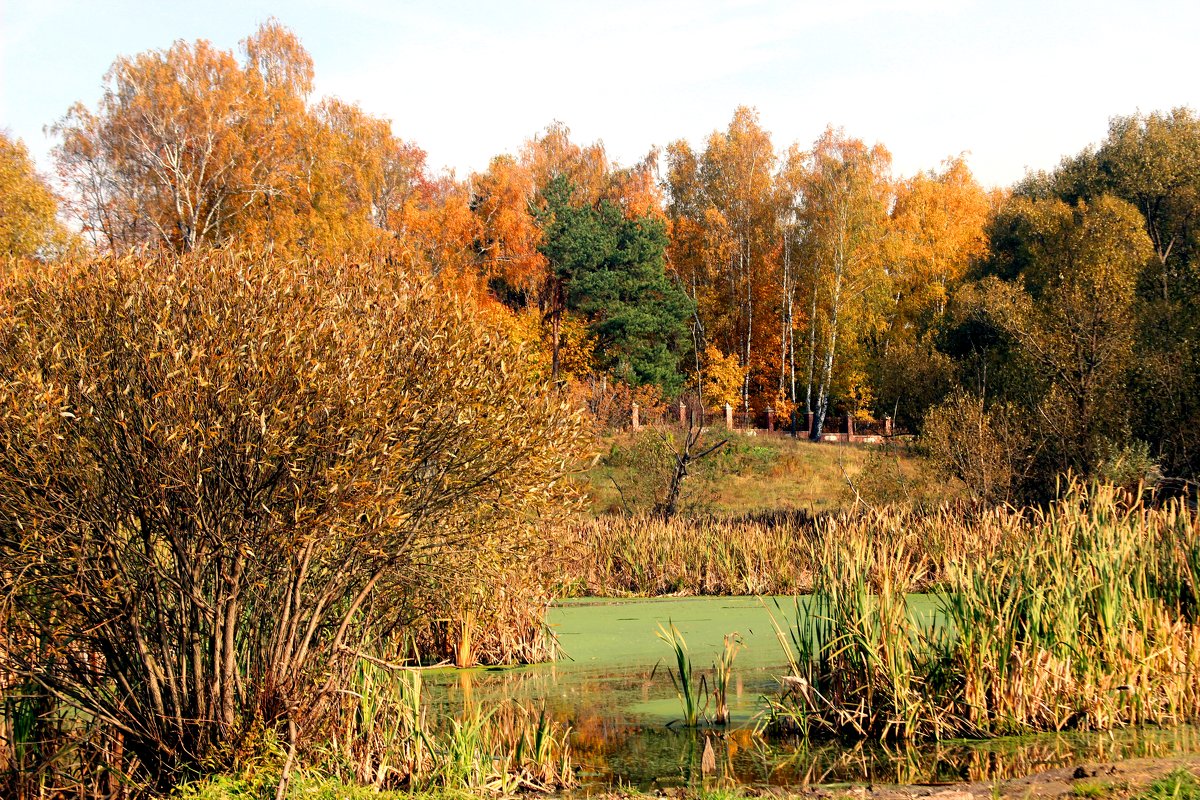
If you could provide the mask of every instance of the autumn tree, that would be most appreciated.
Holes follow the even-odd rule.
[[[910,428],[918,428],[925,410],[949,392],[956,378],[951,362],[937,349],[936,340],[950,295],[988,250],[987,227],[996,199],[980,186],[961,157],[947,160],[939,170],[926,171],[897,184],[884,247],[889,289],[883,329],[870,343],[871,373],[880,404]]]
[[[1154,254],[1138,210],[1116,198],[1101,196],[1089,204],[1081,201],[1073,208],[1059,201],[1014,201],[1013,213],[1026,217],[1032,235],[1028,243],[1029,263],[1020,275],[1029,299],[1017,293],[999,302],[995,314],[1051,383],[1037,413],[1060,447],[1058,469],[1089,473],[1098,465],[1104,439],[1116,440],[1127,423],[1126,384],[1133,363],[1135,286]]]
[[[1057,197],[1071,204],[1081,199],[1090,202],[1107,193],[1123,199],[1138,210],[1154,250],[1153,269],[1144,271],[1138,286],[1137,328],[1139,360],[1131,383],[1134,431],[1152,446],[1169,474],[1195,474],[1200,467],[1200,338],[1200,174],[1200,121],[1192,109],[1178,108],[1171,111],[1113,117],[1106,138],[1099,145],[1067,159],[1051,174],[1035,176],[1017,187],[1017,193],[1030,197]]]
[[[752,109],[739,107],[726,130],[711,133],[703,152],[697,153],[685,141],[675,142],[667,148],[669,213],[672,230],[671,265],[695,303],[698,351],[712,343],[723,353],[736,353],[745,375],[741,396],[743,408],[749,410],[752,392],[773,395],[776,387],[763,363],[777,350],[777,299],[773,291],[782,244],[778,229],[779,216],[774,177],[777,160],[771,140]]]
[[[587,350],[586,341],[596,342],[596,311],[585,321],[590,337],[581,341],[579,319],[571,319],[571,311],[579,311],[579,293],[570,287],[574,270],[566,263],[580,259],[596,265],[612,257],[599,254],[614,251],[598,239],[585,246],[584,230],[602,228],[612,233],[627,222],[637,221],[653,239],[653,221],[662,217],[661,196],[653,176],[654,153],[629,168],[610,164],[602,144],[580,145],[571,140],[569,128],[557,121],[526,142],[517,156],[500,156],[492,160],[487,171],[471,176],[471,209],[477,218],[479,271],[496,297],[519,312],[535,309],[543,320],[554,376],[559,376],[567,349],[575,362]],[[625,315],[614,308],[609,315],[608,333],[603,337],[611,346],[617,323]],[[652,331],[647,331],[647,351],[658,349],[657,359],[666,358]],[[617,338],[633,346],[627,332]],[[617,363],[602,354],[601,361],[610,366]],[[663,378],[660,366],[650,371]]]
[[[0,257],[10,256],[29,257],[49,254],[65,242],[66,235],[57,220],[57,203],[52,192],[37,172],[34,164],[22,142],[11,138],[7,133],[0,131]]]
[[[250,205],[267,187],[258,181],[246,128],[256,116],[254,89],[233,56],[201,40],[193,45],[178,42],[167,50],[118,59],[107,74],[105,92],[95,113],[77,104],[55,128],[63,140],[58,150],[59,166],[79,197],[85,229],[113,250],[148,242],[181,253],[222,238],[241,206]]]
[[[954,295],[941,343],[960,360],[961,375],[971,394],[969,401],[960,396],[936,412],[937,426],[928,432],[938,443],[933,452],[971,455],[973,447],[986,449],[1002,441],[1015,474],[1002,480],[995,472],[997,462],[981,451],[975,454],[992,472],[989,482],[1008,485],[1014,499],[1036,501],[1048,500],[1056,476],[1071,472],[1077,475],[1103,476],[1112,464],[1140,451],[1129,435],[1131,377],[1135,374],[1134,346],[1137,333],[1137,287],[1154,262],[1153,246],[1136,207],[1107,194],[1071,205],[1055,197],[1034,199],[1018,194],[1001,206],[990,225],[991,251],[980,267],[987,277],[965,285]],[[1004,429],[984,433],[968,424],[955,433],[947,410],[973,408],[971,419]]]
[[[811,311],[806,393],[806,405],[814,414],[812,436],[819,439],[828,411],[838,358],[859,344],[867,328],[879,325],[878,298],[886,295],[885,273],[882,269],[882,245],[886,231],[891,189],[890,155],[880,144],[868,148],[862,141],[848,137],[841,131],[830,128],[818,139],[809,155],[801,186],[802,199],[803,258],[807,261]]]
[[[143,245],[179,254],[232,241],[279,251],[328,253],[379,246],[389,221],[386,208],[411,177],[406,171],[415,161],[392,135],[388,123],[332,98],[310,106],[314,70],[312,60],[293,33],[272,19],[242,43],[242,59],[205,41],[177,42],[167,49],[118,58],[105,77],[104,93],[94,110],[78,103],[53,127],[61,140],[55,152],[60,171],[72,190],[74,212],[94,241],[113,252]]]
[[[542,250],[566,292],[565,309],[582,313],[595,340],[598,365],[631,385],[656,384],[671,394],[679,389],[680,377],[678,363],[686,335],[685,323],[693,310],[687,297],[664,273],[664,257],[667,240],[662,222],[651,217],[625,219],[620,208],[605,200],[595,206],[575,204],[573,186],[565,176],[558,176],[544,191],[546,206],[540,213],[545,238]]]

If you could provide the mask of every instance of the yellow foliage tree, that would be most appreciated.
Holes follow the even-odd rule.
[[[56,219],[57,203],[51,191],[38,174],[24,144],[0,131],[0,256],[28,257],[45,254],[64,243],[66,236]]]
[[[737,354],[724,354],[713,345],[708,345],[705,350],[704,359],[703,382],[705,404],[710,407],[722,407],[727,404],[737,406],[741,400],[746,373],[746,369],[742,364]]]

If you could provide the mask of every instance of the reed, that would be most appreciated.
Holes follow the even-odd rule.
[[[399,669],[360,659],[355,670],[350,697],[336,728],[328,733],[328,745],[312,759],[319,771],[341,782],[383,790],[462,790],[509,795],[525,790],[548,792],[573,786],[575,779],[568,741],[569,728],[548,718],[544,710],[508,703],[485,711],[471,705],[457,716],[431,719],[424,696],[420,670]]]
[[[977,520],[993,514],[961,505],[947,505],[928,512],[908,507],[860,508],[813,516],[799,511],[731,518],[713,517],[664,520],[650,516],[605,517],[578,522],[568,534],[561,558],[564,565],[557,589],[562,594],[612,596],[711,595],[782,595],[812,592],[819,553],[812,545],[830,535],[857,537],[888,537],[914,562],[921,561],[922,579],[913,586],[922,590],[944,578],[947,563],[991,552],[1003,532],[990,525],[977,526]]]
[[[1195,512],[1176,502],[1152,508],[1114,488],[1094,485],[1072,487],[1061,501],[1043,511],[997,510],[973,519],[971,530],[989,544],[986,551],[946,550],[941,555],[907,541],[893,530],[850,523],[813,542],[814,585],[791,636],[779,635],[789,647],[790,671],[767,726],[811,736],[910,739],[1000,735],[1068,729],[1099,730],[1134,724],[1172,724],[1200,719],[1200,688],[1194,678],[1200,668],[1200,630],[1196,599],[1200,529]],[[938,609],[932,620],[913,618],[905,599],[916,587],[932,583]],[[882,527],[900,520],[882,513],[872,520]]]
[[[714,675],[713,698],[715,702],[714,724],[725,725],[729,724],[728,689],[736,656],[744,644],[739,634],[735,632],[725,635],[723,649],[714,667]]]
[[[671,648],[675,659],[675,668],[667,667],[667,671],[681,705],[682,717],[680,721],[685,727],[694,728],[700,725],[704,711],[702,703],[707,697],[707,679],[704,675],[696,676],[684,636],[672,622],[668,620],[668,627],[664,627],[660,624],[657,636]],[[658,670],[656,666],[650,677]]]

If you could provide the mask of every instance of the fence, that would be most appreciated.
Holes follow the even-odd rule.
[[[636,430],[647,424],[679,425],[685,427],[724,427],[729,430],[774,434],[790,434],[812,438],[814,415],[808,412],[803,420],[796,418],[794,431],[792,421],[785,417],[778,417],[771,407],[758,411],[736,411],[727,403],[722,411],[705,410],[681,400],[678,404],[643,415],[637,403],[632,403],[630,419],[631,427]],[[880,443],[896,434],[892,420],[889,416],[881,420],[861,421],[850,415],[826,417],[820,438],[824,442],[863,443]]]

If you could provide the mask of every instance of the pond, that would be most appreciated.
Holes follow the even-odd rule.
[[[778,677],[787,673],[786,656],[772,623],[772,616],[787,634],[797,614],[797,602],[791,598],[710,597],[567,601],[550,610],[549,622],[565,654],[557,663],[522,667],[439,671],[429,676],[429,685],[445,712],[475,704],[484,709],[509,699],[544,706],[550,716],[571,726],[572,753],[585,782],[630,785],[643,790],[698,781],[707,738],[717,759],[716,776],[744,784],[767,785],[864,782],[897,783],[933,783],[1011,778],[1044,768],[1093,761],[1200,751],[1200,730],[1189,727],[1127,730],[1106,734],[1056,734],[982,741],[953,741],[919,746],[827,743],[809,745],[797,740],[767,740],[753,732],[767,696],[779,694]],[[687,730],[676,724],[682,712],[666,668],[674,665],[674,653],[655,633],[671,622],[683,633],[696,670],[710,673],[728,634],[737,632],[744,644],[735,661],[729,690],[730,726]],[[909,612],[928,625],[937,619],[932,597],[911,595]]]

